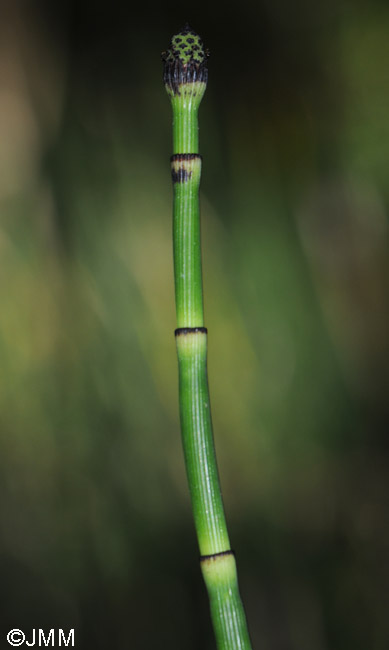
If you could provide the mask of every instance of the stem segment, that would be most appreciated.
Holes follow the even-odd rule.
[[[201,157],[197,154],[179,154],[172,156],[171,162],[174,187],[173,212],[173,233],[174,267],[177,324],[178,328],[193,327],[200,327],[204,326],[202,279],[200,220],[198,195],[201,171]]]
[[[219,650],[252,650],[245,615],[239,593],[235,559],[229,541],[218,475],[212,429],[207,372],[207,331],[204,325],[201,256],[199,195],[199,188],[201,173],[201,158],[198,152],[198,109],[207,84],[207,54],[198,35],[187,26],[173,38],[169,50],[163,54],[165,87],[171,99],[173,112],[173,155],[171,161],[174,192],[173,223],[174,267],[177,322],[176,339],[179,369],[179,393],[181,430],[187,474],[200,553],[201,568],[209,595],[212,620]]]

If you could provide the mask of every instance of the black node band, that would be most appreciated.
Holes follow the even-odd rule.
[[[225,551],[209,555],[200,556],[200,563],[205,561],[214,560],[220,557],[225,556],[231,556],[235,557],[235,555],[234,551],[230,549],[230,550]]]
[[[182,328],[177,328],[175,331],[175,337],[189,334],[200,333],[207,334],[207,328],[203,327],[186,327]]]
[[[202,160],[202,156],[200,154],[194,153],[181,153],[172,155],[170,159],[171,163],[176,162],[185,161],[189,161],[198,159]]]

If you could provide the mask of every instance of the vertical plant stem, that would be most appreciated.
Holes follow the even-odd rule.
[[[209,596],[212,620],[219,650],[250,650],[251,646],[244,610],[239,593],[235,558],[230,546],[218,475],[212,429],[207,372],[207,330],[204,326],[200,229],[199,188],[201,173],[201,157],[198,150],[198,109],[207,85],[207,54],[198,35],[187,26],[173,38],[168,51],[163,54],[165,87],[171,99],[173,114],[173,155],[171,161],[174,192],[173,222],[174,266],[177,324],[176,336],[179,370],[179,395],[181,428],[185,460],[194,518],[200,552],[201,569]]]

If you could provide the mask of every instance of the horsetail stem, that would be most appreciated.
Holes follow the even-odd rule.
[[[173,115],[173,154],[171,162],[174,193],[173,216],[174,270],[177,323],[176,336],[179,370],[179,395],[181,428],[185,460],[194,518],[201,558],[200,563],[209,596],[212,620],[219,650],[251,650],[251,645],[244,611],[239,593],[235,557],[230,547],[218,475],[212,429],[207,372],[207,330],[204,326],[200,231],[199,188],[201,173],[201,159],[198,148],[198,109],[206,88],[208,74],[207,65],[208,54],[199,37],[187,24],[183,30],[172,38],[170,48],[163,53],[165,86],[172,103]]]

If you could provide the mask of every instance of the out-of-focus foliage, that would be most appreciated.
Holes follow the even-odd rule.
[[[255,648],[276,650],[384,650],[388,645],[388,469],[387,446],[388,376],[388,235],[389,85],[387,81],[389,10],[385,3],[245,1],[230,7],[197,3],[182,12],[172,5],[136,7],[118,3],[56,2],[22,3],[3,0],[0,28],[0,348],[1,370],[0,393],[0,554],[3,638],[11,626],[24,630],[74,627],[79,648],[214,648],[214,643],[199,569],[179,436],[171,237],[170,106],[161,81],[160,52],[187,19],[211,48],[209,87],[201,109],[201,149],[204,157],[202,191],[206,323],[209,329],[209,369],[217,450],[228,519]]]

